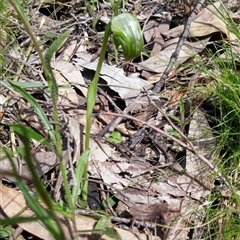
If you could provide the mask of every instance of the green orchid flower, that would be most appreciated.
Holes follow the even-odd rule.
[[[131,60],[139,56],[140,55],[143,48],[144,43],[143,38],[138,20],[132,15],[128,13],[123,13],[111,19],[111,30],[113,34],[113,41],[116,52],[116,54],[119,47],[120,46],[122,47],[125,60]]]

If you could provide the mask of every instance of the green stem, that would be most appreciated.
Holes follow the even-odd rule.
[[[89,87],[87,95],[87,108],[86,125],[86,129],[85,146],[85,150],[87,150],[91,147],[89,146],[90,142],[90,136],[92,120],[92,114],[95,103],[97,92],[97,86],[100,75],[102,64],[104,60],[107,47],[108,39],[111,34],[111,22],[109,22],[106,28],[104,36],[103,44],[101,50],[100,56],[98,62],[97,68],[95,74],[95,75]]]
[[[23,24],[25,28],[25,29],[30,37],[37,52],[39,56],[41,62],[44,69],[46,69],[46,67],[43,55],[35,37],[32,31],[30,26],[23,16],[22,12],[21,11],[18,7],[19,5],[17,4],[20,4],[15,2],[17,1],[13,0],[9,0],[11,4],[17,13],[20,20]]]
[[[89,150],[90,148],[90,137],[92,121],[92,115],[95,104],[97,92],[97,86],[100,75],[100,73],[105,56],[105,54],[107,47],[108,39],[111,34],[111,21],[110,21],[107,26],[104,35],[103,44],[101,50],[95,75],[88,89],[87,98],[87,104],[86,125],[85,146],[85,151]],[[88,201],[87,200],[88,182],[89,181],[85,180],[83,181],[82,192],[82,196],[84,201]],[[89,178],[88,177],[88,163],[87,163],[84,170],[83,177],[85,179]]]
[[[58,158],[60,158],[61,161],[62,159],[62,149],[61,140],[61,136],[60,131],[61,133],[60,127],[58,113],[56,102],[53,99],[53,116],[55,128],[55,140],[56,154]]]

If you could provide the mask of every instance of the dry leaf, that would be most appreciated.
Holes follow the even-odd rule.
[[[216,142],[213,136],[212,131],[205,116],[203,112],[197,109],[193,115],[193,117],[190,123],[188,137],[199,154],[205,156],[211,163],[213,151],[216,146]],[[186,157],[186,172],[191,176],[200,181],[207,186],[212,185],[207,181],[214,181],[211,177],[212,173],[208,166],[201,161],[198,157],[191,152],[187,150]]]
[[[191,198],[186,198],[182,201],[181,206],[181,211],[183,215],[187,213],[187,215],[183,217],[188,223],[193,224],[197,228],[194,230],[194,234],[199,234],[197,227],[203,223],[205,216],[205,211],[204,206],[201,206],[199,201],[195,201],[195,199],[198,200],[206,198],[209,194],[212,187],[214,187],[213,182],[214,181],[213,174],[209,167],[191,152],[187,149],[186,156],[186,170],[185,174],[178,177],[177,182],[181,187]],[[205,116],[199,109],[194,114],[190,124],[188,138],[192,143],[194,147],[200,154],[204,156],[211,162],[212,154],[216,144],[211,129]]]
[[[47,172],[57,165],[59,163],[59,159],[57,159],[56,154],[52,152],[38,152],[32,155],[34,163],[36,167],[37,172],[40,177]],[[12,159],[17,169],[19,175],[25,179],[26,181],[30,181],[31,182],[32,177],[30,173],[26,164],[20,159],[13,157]],[[10,162],[7,158],[2,158],[0,162],[0,169],[1,171],[12,172],[12,168]],[[12,176],[4,173],[3,177],[7,180],[11,182],[15,182],[15,177]],[[67,151],[63,151],[63,155],[65,160],[67,159],[65,159],[67,155]]]
[[[159,22],[158,22],[155,20],[152,20],[148,21],[148,22],[145,27],[144,30],[143,34],[146,41],[146,43],[152,42],[153,40],[156,28],[159,26]]]
[[[57,58],[60,59],[61,59],[61,60],[69,63],[71,60],[71,59],[75,52],[76,47],[78,44],[78,40],[70,40],[69,42],[68,40],[68,44],[67,46],[62,53],[60,57]]]
[[[125,76],[123,69],[117,68],[116,66],[103,64],[100,75],[102,79],[106,81],[109,88],[110,88],[119,94],[119,95],[126,103],[126,105],[130,104],[136,97],[139,94],[143,87],[147,85],[147,81],[145,81],[134,74],[128,76]],[[97,66],[97,61],[91,62],[92,55],[88,54],[83,52],[84,53],[81,53],[77,54],[77,58],[74,59],[75,64],[82,69],[92,70],[95,71]],[[84,75],[84,70],[83,73]],[[88,79],[91,80],[93,79]]]
[[[72,87],[67,87],[63,86],[58,89],[59,96],[59,100],[62,104],[66,104],[77,103],[78,105],[78,97],[75,91]],[[65,85],[69,84],[65,78],[58,72],[54,72],[55,78],[58,85]]]
[[[200,199],[206,197],[210,193],[210,189],[215,186],[213,184],[214,179],[212,175],[213,173],[206,164],[201,161],[197,156],[188,150],[186,152],[186,165],[185,169],[187,173],[178,177],[177,182],[181,187],[183,189],[188,193],[189,193],[192,198],[196,199]],[[189,128],[188,138],[192,143],[194,147],[199,153],[207,158],[211,162],[212,153],[215,148],[216,143],[213,137],[212,131],[204,114],[200,110],[196,110],[191,121]]]
[[[74,153],[72,161],[73,164],[78,161],[79,158],[81,154],[81,146],[83,146],[83,139],[81,139],[83,135],[83,134],[80,129],[80,124],[74,119],[70,117],[65,114],[64,115],[64,119],[65,117],[66,121],[68,124],[69,133],[73,142],[74,148],[73,146],[74,152]]]
[[[11,188],[8,188],[3,185],[0,185],[0,193],[1,197],[0,199],[0,203],[2,210],[8,217],[12,217],[26,207],[25,200],[21,192],[15,190]],[[53,239],[51,235],[43,225],[39,222],[29,222],[25,223],[20,223],[19,226],[28,232],[37,237],[50,240]],[[92,233],[80,233],[80,231],[92,230],[95,224],[96,224],[96,220],[86,217],[80,215],[76,215],[76,222],[77,230],[79,233],[79,239],[83,240],[84,238],[89,239]],[[121,229],[115,228],[120,235],[122,239],[126,239],[137,240],[138,238],[132,233],[128,231]],[[65,234],[65,239],[72,239],[68,231],[67,226],[66,220],[59,216],[63,224],[61,225]],[[26,210],[19,216],[24,217],[29,217],[33,216],[33,212],[30,210]],[[144,234],[139,234],[142,240],[146,240],[149,238]],[[105,240],[110,240],[112,239],[104,236],[100,239]]]
[[[3,211],[8,217],[12,217],[16,215],[19,212],[26,207],[26,203],[24,198],[21,192],[19,191],[13,190],[15,189],[5,187],[4,185],[0,185],[1,205]],[[44,225],[39,222],[31,222],[27,223],[23,223],[17,224],[25,230],[39,238],[46,239],[54,239],[51,235],[44,226]],[[24,217],[31,217],[33,216],[33,212],[31,210],[27,209],[19,216]],[[66,235],[67,239],[71,239],[68,237]],[[66,230],[66,226],[65,228],[65,232]]]
[[[165,202],[161,202],[163,203],[149,204],[135,204],[134,207],[130,207],[129,211],[133,218],[138,220],[145,221],[150,221],[165,224],[170,223],[168,222],[175,220],[178,216],[179,218],[180,213],[178,209],[169,209],[169,205]]]
[[[223,16],[218,17],[220,11],[223,15],[224,14],[224,10],[223,9],[220,1],[217,2],[213,4],[215,5],[210,5],[206,8],[200,13],[198,14],[191,24],[189,34],[192,37],[204,37],[216,32],[222,32],[226,34],[232,42],[233,41],[237,40],[237,37],[232,33],[230,33],[226,25],[221,19]],[[168,31],[162,34],[166,36],[167,37],[180,37],[182,34],[184,29],[184,25],[182,25]]]
[[[163,73],[168,65],[171,57],[174,52],[175,52],[178,40],[179,39],[177,39],[171,40],[171,44],[159,53],[142,62],[137,64],[138,68],[150,71],[154,73]],[[197,42],[193,42],[185,41],[183,46],[180,51],[178,58],[175,64],[176,68],[179,64],[184,62],[191,57],[200,52],[204,49],[209,39],[205,39]],[[168,46],[168,42],[166,42],[165,45],[167,44]]]
[[[71,63],[63,61],[56,61],[52,63],[52,67],[57,70],[65,79],[65,81],[63,80],[58,82],[58,78],[56,78],[56,79],[59,85],[60,84],[67,83],[73,85],[80,90],[85,97],[87,96],[87,85],[85,88],[85,82],[80,71]],[[75,99],[71,99],[70,97],[68,98],[74,102],[74,103],[78,103],[78,101],[76,97],[73,98]],[[72,94],[73,94],[70,90],[68,91]],[[71,90],[75,92],[73,89]]]
[[[194,20],[191,24],[190,29],[190,37],[206,37],[200,41],[193,42],[185,41],[181,49],[177,60],[174,67],[177,67],[179,64],[184,62],[191,57],[200,52],[204,49],[209,40],[212,33],[218,32],[222,32],[228,36],[231,41],[238,41],[237,37],[233,33],[229,32],[224,22],[216,16],[217,14],[216,10],[220,8],[220,2],[215,3],[216,9],[214,7],[210,6],[202,11]],[[154,73],[163,73],[168,65],[170,59],[173,53],[176,49],[178,39],[182,34],[185,27],[182,25],[168,31],[168,32],[163,33],[167,38],[171,37],[175,39],[171,39],[164,44],[164,49],[159,53],[142,62],[136,65],[141,69],[150,71]]]

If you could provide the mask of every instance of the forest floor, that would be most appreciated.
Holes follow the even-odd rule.
[[[47,53],[52,43],[68,30],[69,34],[54,54],[51,64],[59,95],[56,102],[59,124],[54,117],[54,103],[41,60],[21,18],[7,1],[3,1],[4,7],[0,15],[0,62],[1,66],[0,95],[1,116],[0,131],[1,152],[0,171],[2,180],[1,189],[1,216],[5,221],[0,227],[0,238],[11,239],[52,239],[53,235],[40,219],[34,222],[30,219],[36,213],[26,199],[27,194],[19,184],[19,178],[42,206],[49,206],[46,199],[39,197],[35,172],[58,210],[54,210],[63,216],[59,222],[65,239],[165,239],[186,240],[209,239],[240,239],[240,207],[239,164],[240,150],[239,142],[240,122],[240,60],[239,56],[240,46],[240,7],[237,1],[200,1],[199,5],[192,1],[157,1],[143,0],[137,1],[91,0],[85,1],[71,0],[45,1],[20,1],[30,24],[30,28],[43,55]],[[87,166],[88,177],[87,202],[83,200],[84,170],[76,170],[85,152],[86,121],[89,84],[94,77],[103,41],[104,32],[108,23],[121,12],[130,12],[140,24],[144,40],[144,46],[140,56],[131,61],[125,61],[121,47],[116,57],[112,36],[109,40],[98,84],[91,128],[90,149]],[[70,205],[60,163],[65,167],[68,186],[73,193],[79,179],[73,224],[67,221]],[[62,156],[58,156],[52,148],[54,136],[50,131],[54,125],[60,126]],[[27,149],[22,128],[29,134],[29,153]],[[14,222],[7,220],[17,216],[28,218]],[[121,30],[130,30],[128,23],[123,20]],[[35,170],[26,161],[28,153]]]

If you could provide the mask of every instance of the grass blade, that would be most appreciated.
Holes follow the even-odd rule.
[[[66,31],[58,38],[54,41],[47,51],[44,58],[46,66],[45,72],[46,78],[48,82],[50,90],[52,100],[55,102],[58,100],[58,87],[52,70],[51,65],[51,60],[54,54],[62,44],[66,38],[67,38],[70,33],[70,31]]]
[[[39,104],[36,101],[32,96],[23,89],[15,84],[14,82],[9,82],[12,88],[20,94],[32,105],[40,119],[54,143],[55,144],[56,142],[55,133],[53,128],[46,116]]]
[[[51,209],[49,214],[37,201],[37,200],[32,197],[29,193],[30,191],[23,181],[19,176],[17,172],[16,166],[15,166],[13,161],[12,158],[7,151],[5,153],[9,160],[12,166],[12,169],[15,175],[18,186],[22,192],[28,206],[36,215],[39,220],[41,220],[46,227],[53,236],[56,239],[60,239],[64,240],[64,235],[62,230],[60,226],[56,220],[58,220],[57,219],[53,211],[52,212]],[[30,154],[29,149],[29,147],[26,147],[26,143],[25,142],[26,151],[26,155],[25,160],[27,160],[27,159],[31,161],[32,160],[28,159]],[[39,184],[37,185],[41,184],[40,178],[39,180],[38,178]],[[37,179],[34,179],[35,184]],[[28,162],[29,164],[29,161],[25,161]]]
[[[21,135],[22,136],[24,136],[24,133],[27,132],[30,139],[33,139],[44,145],[53,151],[54,151],[53,147],[52,146],[47,140],[47,139],[42,136],[42,135],[38,133],[34,130],[23,125],[19,124],[11,124],[10,127],[13,131]]]
[[[78,194],[82,181],[84,175],[85,169],[86,169],[88,164],[88,160],[90,152],[91,151],[87,150],[81,156],[78,161],[76,170],[75,175],[76,181],[76,185],[74,185],[72,192],[72,199],[74,206],[76,205]],[[84,195],[84,192],[87,193],[86,188],[83,192]],[[82,198],[86,199],[88,198],[84,197]]]

